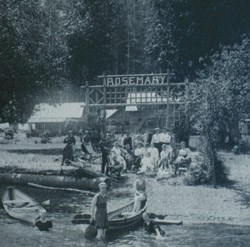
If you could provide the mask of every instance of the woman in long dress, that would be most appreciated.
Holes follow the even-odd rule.
[[[65,160],[75,161],[74,160],[74,147],[76,143],[76,141],[73,135],[73,132],[71,131],[69,131],[68,136],[64,139],[65,140],[62,142],[66,144],[63,150],[63,157],[61,166],[62,165],[63,167]]]
[[[108,228],[108,223],[107,204],[107,199],[106,195],[107,191],[107,185],[105,182],[101,182],[99,185],[100,192],[95,195],[92,201],[91,210],[91,216],[90,223],[95,222],[95,225],[97,229],[97,235],[96,239],[99,240],[104,240],[106,235],[106,232]]]

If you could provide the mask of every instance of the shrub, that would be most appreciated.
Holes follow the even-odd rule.
[[[185,176],[184,179],[184,183],[187,185],[194,185],[211,184],[212,182],[213,176],[213,170],[209,165],[209,164],[203,156],[199,155],[200,156],[195,157],[194,162],[193,160],[191,164],[188,172]],[[223,185],[227,183],[228,181],[229,170],[228,169],[221,160],[217,157],[216,156],[215,165],[215,171],[217,184]]]

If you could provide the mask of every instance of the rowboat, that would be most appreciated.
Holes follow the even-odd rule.
[[[5,210],[10,216],[16,219],[24,221],[33,224],[35,224],[36,219],[40,216],[40,212],[41,210],[45,211],[45,210],[39,203],[34,200],[29,196],[19,190],[15,188],[10,186],[4,191],[2,198],[2,203]]]
[[[136,213],[132,213],[133,208],[134,204],[134,200],[128,204],[118,209],[108,213],[109,229],[108,227],[107,233],[108,237],[112,237],[118,233],[118,232],[122,232],[126,230],[130,230],[141,224],[142,224],[143,220],[142,216],[144,212],[145,212],[147,207],[147,202],[144,206],[140,211]],[[75,215],[72,221],[73,224],[87,224],[89,223],[90,215],[86,214],[77,214],[79,215]]]

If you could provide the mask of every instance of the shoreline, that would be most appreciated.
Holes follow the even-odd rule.
[[[148,188],[148,211],[157,214],[169,215],[166,217],[170,219],[183,221],[183,224],[220,224],[241,225],[250,226],[250,182],[249,178],[250,170],[250,155],[235,155],[231,153],[220,153],[225,164],[230,170],[230,174],[229,179],[235,183],[230,188],[224,187],[212,188],[214,187],[206,185],[194,186],[188,186],[183,184],[183,177],[164,179],[158,181],[154,178],[147,178]],[[55,143],[46,145],[38,143],[34,145],[34,140],[22,140],[16,143],[0,144],[0,156],[1,154],[0,168],[5,167],[12,168],[21,168],[38,171],[49,170],[61,171],[61,155],[54,155],[48,154],[46,155],[34,153],[26,153],[22,154],[15,152],[9,152],[6,150],[18,150],[31,148],[32,150],[47,149],[53,148],[60,149],[63,145],[59,141]],[[112,189],[113,198],[110,200],[115,202],[118,199],[125,203],[133,198],[133,189],[132,185],[135,178],[135,174],[128,174],[130,180],[120,187]],[[124,192],[125,198],[116,197]],[[92,165],[99,170],[102,165]],[[71,167],[64,167],[64,169],[74,169]]]

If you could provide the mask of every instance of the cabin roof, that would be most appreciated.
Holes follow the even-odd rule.
[[[67,120],[68,119],[78,119],[82,118],[85,103],[81,102],[76,102],[78,103],[63,103],[51,105],[46,103],[39,104],[35,106],[33,113],[28,121],[28,123],[51,122],[63,122]]]

